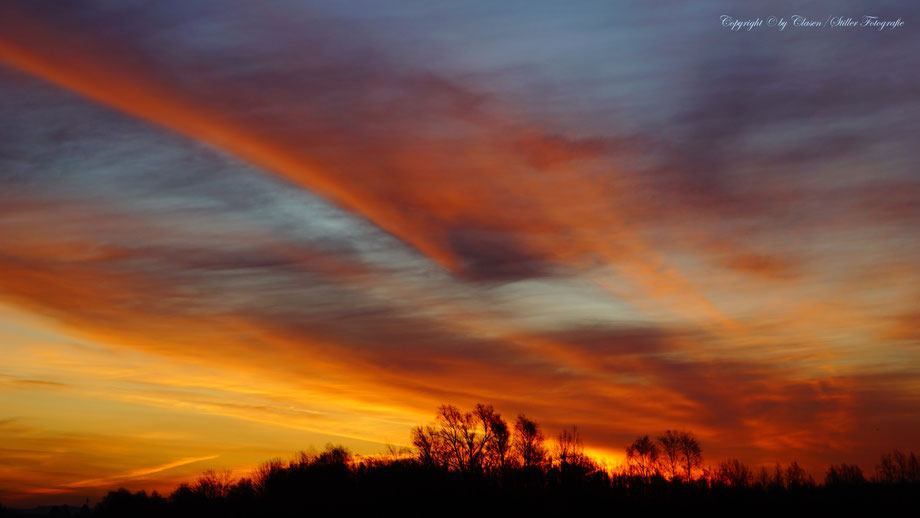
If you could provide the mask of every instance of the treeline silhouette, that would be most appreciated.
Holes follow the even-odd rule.
[[[626,465],[611,469],[586,455],[577,427],[561,431],[552,441],[547,441],[539,424],[521,413],[511,425],[489,406],[480,404],[467,413],[451,405],[441,406],[432,425],[414,427],[410,434],[412,448],[393,448],[379,456],[355,457],[343,446],[328,445],[321,453],[302,452],[290,462],[275,459],[261,465],[247,477],[234,479],[230,472],[207,471],[193,483],[182,484],[168,496],[142,491],[133,493],[125,489],[110,492],[93,508],[48,508],[48,516],[87,516],[104,517],[295,516],[394,512],[406,514],[544,514],[672,512],[696,508],[710,513],[757,514],[765,512],[863,512],[877,514],[883,510],[903,508],[915,512],[920,501],[920,465],[916,454],[897,451],[883,455],[874,475],[866,477],[857,465],[830,465],[822,484],[815,481],[798,463],[755,470],[734,458],[720,463],[716,468],[704,467],[702,445],[691,431],[667,430],[654,438],[645,434],[626,447]],[[14,516],[13,511],[0,509],[0,516]]]

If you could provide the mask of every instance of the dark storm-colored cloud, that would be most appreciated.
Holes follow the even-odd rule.
[[[580,351],[589,356],[603,359],[609,356],[615,361],[618,357],[632,355],[654,355],[674,351],[677,346],[675,341],[688,333],[673,329],[662,329],[650,327],[631,327],[611,328],[604,326],[592,326],[567,329],[551,334],[552,338]]]
[[[450,232],[449,241],[452,251],[464,260],[462,273],[475,280],[498,281],[511,281],[548,275],[553,266],[536,251],[529,251],[524,243],[517,243],[513,234],[461,226]]]

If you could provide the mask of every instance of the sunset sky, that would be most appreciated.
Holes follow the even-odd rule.
[[[871,474],[882,452],[920,449],[920,3],[905,2],[766,2],[761,6],[738,2],[334,1],[21,1],[0,2],[0,500],[4,505],[79,504],[119,487],[166,491],[212,467],[244,476],[260,462],[331,442],[365,455],[408,443],[410,426],[431,422],[439,405],[490,403],[510,421],[523,412],[542,424],[548,437],[577,424],[589,451],[615,464],[636,436],[680,428],[697,433],[707,465],[734,456],[754,466],[797,461],[820,479],[828,463],[853,462]],[[726,29],[719,21],[724,13],[735,17],[872,15],[906,22],[899,29]]]

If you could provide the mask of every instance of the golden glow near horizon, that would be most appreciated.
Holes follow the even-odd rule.
[[[917,95],[850,77],[880,101],[896,98],[898,109],[853,113],[852,95],[758,75],[769,69],[791,79],[800,66],[776,53],[772,67],[740,68],[735,58],[680,31],[663,39],[713,61],[696,62],[659,52],[610,10],[613,31],[569,31],[599,14],[538,7],[518,20],[484,5],[446,12],[432,6],[394,16],[389,24],[373,23],[347,6],[280,6],[256,12],[242,2],[208,15],[176,5],[46,9],[16,1],[0,7],[0,377],[0,503],[77,503],[121,486],[165,492],[207,469],[231,469],[240,477],[262,462],[332,442],[366,455],[407,443],[411,426],[430,422],[440,404],[492,404],[510,422],[521,412],[541,422],[548,437],[577,424],[588,451],[615,469],[635,436],[685,428],[698,434],[709,464],[734,456],[755,465],[796,460],[819,476],[828,463],[857,462],[869,473],[883,450],[919,449],[920,269],[918,153],[898,113],[916,111]],[[501,29],[519,25],[521,40],[555,58],[533,62]],[[753,89],[788,109],[775,113],[744,102]],[[804,115],[821,100],[827,125]],[[914,84],[916,73],[903,71],[890,84]],[[476,44],[461,46],[444,36],[455,31]]]
[[[5,464],[0,472],[0,487],[18,488],[21,496],[61,493],[78,494],[80,489],[127,487],[167,490],[209,468],[232,469],[240,476],[265,460],[330,442],[341,443],[360,454],[382,450],[389,434],[394,445],[402,441],[409,419],[397,428],[390,418],[374,418],[373,410],[357,404],[343,404],[325,391],[321,398],[299,384],[285,383],[243,369],[210,365],[204,362],[182,361],[91,341],[34,315],[4,306],[0,308],[0,339],[4,345],[4,364],[0,376],[0,402],[5,414],[0,424],[4,437]],[[373,441],[360,437],[363,430],[374,430]],[[49,477],[45,469],[54,468],[57,477]],[[343,415],[330,417],[328,408]]]

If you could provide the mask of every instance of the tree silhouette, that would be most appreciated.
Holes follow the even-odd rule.
[[[230,488],[234,485],[234,480],[231,471],[227,470],[219,472],[212,470],[207,470],[201,475],[197,481],[191,488],[193,492],[207,499],[217,499],[225,497],[229,494]]]
[[[313,462],[314,465],[325,466],[337,466],[347,464],[351,457],[351,453],[348,449],[341,445],[326,444],[326,449],[317,456]]]
[[[538,467],[542,467],[546,462],[547,451],[544,442],[544,437],[538,424],[534,421],[528,418],[523,414],[519,414],[515,427],[514,440],[514,450],[521,465],[527,468]]]
[[[753,481],[753,473],[748,466],[742,463],[736,458],[721,462],[716,473],[716,479],[723,484],[729,486],[739,488],[749,487]]]
[[[434,427],[429,425],[425,427],[417,426],[412,429],[410,434],[412,446],[417,450],[419,461],[426,466],[432,466],[441,465],[445,456],[442,442],[438,430]]]
[[[289,463],[276,459],[257,467],[250,477],[233,482],[229,472],[206,471],[194,484],[182,484],[168,497],[123,489],[108,493],[91,513],[100,518],[129,516],[133,518],[221,516],[234,517],[337,515],[347,509],[350,514],[430,514],[433,509],[445,509],[451,514],[577,514],[612,505],[625,514],[645,510],[653,503],[661,513],[733,510],[734,514],[792,509],[833,514],[886,515],[920,506],[920,470],[916,454],[896,451],[882,456],[877,478],[867,482],[858,466],[844,464],[829,466],[824,486],[816,486],[811,476],[796,462],[769,470],[761,467],[758,476],[736,458],[721,462],[716,470],[701,469],[702,449],[691,432],[667,431],[656,439],[642,435],[626,448],[629,467],[612,472],[601,468],[585,454],[580,434],[575,426],[560,431],[552,446],[551,464],[540,425],[520,413],[512,429],[491,406],[480,404],[468,413],[446,404],[440,407],[433,425],[413,427],[411,436],[416,455],[409,459],[393,446],[384,456],[352,457],[345,447],[328,444],[323,452],[302,452]],[[699,482],[664,484],[655,476],[662,467],[671,471],[672,480],[700,478]],[[73,516],[75,508],[64,506],[51,510],[51,516]]]
[[[453,470],[464,472],[479,472],[487,468],[502,468],[507,464],[510,450],[510,434],[507,423],[496,413],[491,405],[478,404],[472,412],[463,412],[451,405],[442,405],[439,409],[434,425],[413,427],[410,434],[410,440],[417,453],[418,462],[426,466],[443,466]]]
[[[788,488],[797,488],[809,486],[814,486],[814,479],[794,460],[786,469],[784,475],[785,483]]]
[[[767,487],[777,488],[782,488],[786,487],[785,480],[784,472],[782,469],[780,464],[776,461],[774,468],[772,476],[766,477],[764,486]],[[766,468],[762,468],[764,472],[766,472]]]
[[[879,481],[889,483],[913,483],[920,482],[920,463],[916,454],[912,452],[908,454],[895,449],[892,453],[881,455],[880,463],[877,467],[877,474]]]
[[[688,482],[693,480],[693,469],[702,466],[702,450],[699,442],[693,433],[684,431],[685,432],[677,432],[678,438],[678,449],[682,465],[685,470],[686,477]]]
[[[494,413],[491,406],[487,407],[479,404],[473,412],[462,412],[452,405],[441,405],[436,421],[440,427],[438,436],[443,440],[446,464],[456,470],[468,472],[481,470],[483,457],[486,446],[492,439],[492,417]]]
[[[699,444],[690,432],[666,432],[656,440],[643,435],[627,448],[630,469],[611,472],[599,468],[585,455],[577,427],[560,431],[553,446],[554,464],[548,462],[542,431],[536,422],[520,414],[512,431],[491,406],[479,404],[469,413],[447,405],[440,407],[435,424],[412,428],[411,437],[417,456],[408,459],[393,447],[387,456],[352,457],[345,447],[329,445],[321,452],[303,452],[288,463],[275,459],[256,468],[250,477],[233,482],[229,472],[206,471],[194,484],[181,484],[169,497],[125,490],[113,491],[102,499],[91,514],[100,518],[129,516],[133,518],[221,516],[233,517],[292,516],[353,514],[421,514],[444,508],[451,514],[577,514],[612,505],[625,514],[648,509],[652,503],[658,512],[693,512],[732,509],[737,512],[805,509],[830,514],[886,515],[920,505],[918,456],[897,451],[882,456],[878,478],[867,482],[858,467],[844,464],[829,467],[824,486],[817,486],[797,462],[773,470],[761,469],[753,488],[751,470],[735,458],[721,463],[714,472],[699,469],[703,458]],[[697,473],[702,481],[691,484],[663,484],[655,478],[664,444],[674,444],[677,462],[671,474],[674,480]],[[49,515],[74,516],[74,507],[53,508]]]
[[[570,466],[574,466],[585,467],[590,461],[584,453],[584,446],[577,427],[573,426],[571,430],[565,429],[560,432],[553,447],[553,457],[559,461],[560,468],[564,469]]]
[[[412,428],[411,435],[415,456],[407,459],[402,450],[390,446],[387,456],[352,457],[345,447],[329,445],[321,452],[302,452],[289,463],[276,459],[257,467],[250,477],[234,482],[229,472],[206,471],[194,484],[181,484],[169,497],[125,490],[110,492],[91,513],[99,518],[128,516],[140,518],[166,516],[184,517],[213,516],[245,517],[341,514],[347,508],[350,514],[423,514],[449,503],[451,514],[471,514],[484,511],[496,514],[577,514],[611,504],[626,514],[648,509],[650,503],[663,512],[733,509],[806,509],[831,514],[892,514],[878,509],[915,508],[920,504],[920,470],[916,454],[896,451],[881,457],[878,477],[867,482],[858,466],[843,464],[828,467],[824,486],[816,486],[811,476],[796,462],[770,469],[761,468],[758,476],[736,458],[721,462],[715,470],[701,469],[702,451],[693,433],[668,430],[656,439],[644,434],[627,447],[628,468],[612,472],[600,468],[587,456],[577,427],[561,430],[554,440],[551,460],[539,425],[521,413],[512,429],[491,406],[480,404],[467,413],[447,404],[439,408],[434,424]],[[655,476],[662,467],[670,471],[673,480],[701,478],[698,482],[665,484]],[[50,515],[74,516],[74,508],[62,506]]]
[[[489,464],[496,469],[503,470],[508,466],[512,443],[511,442],[511,431],[506,421],[503,420],[499,414],[493,413],[491,422],[492,440],[487,444],[486,448],[489,460]]]
[[[638,438],[626,449],[627,457],[627,461],[631,472],[636,475],[640,476],[646,480],[650,480],[651,476],[659,471],[659,462],[660,452],[658,444],[653,441],[647,434]]]
[[[831,465],[828,469],[825,478],[825,485],[829,487],[836,486],[859,486],[866,482],[861,469],[856,465],[849,465],[844,463],[839,465]]]
[[[678,477],[680,466],[681,453],[680,450],[680,436],[679,432],[668,430],[661,435],[657,439],[663,453],[663,461],[666,468],[669,472],[670,479],[674,479]]]

